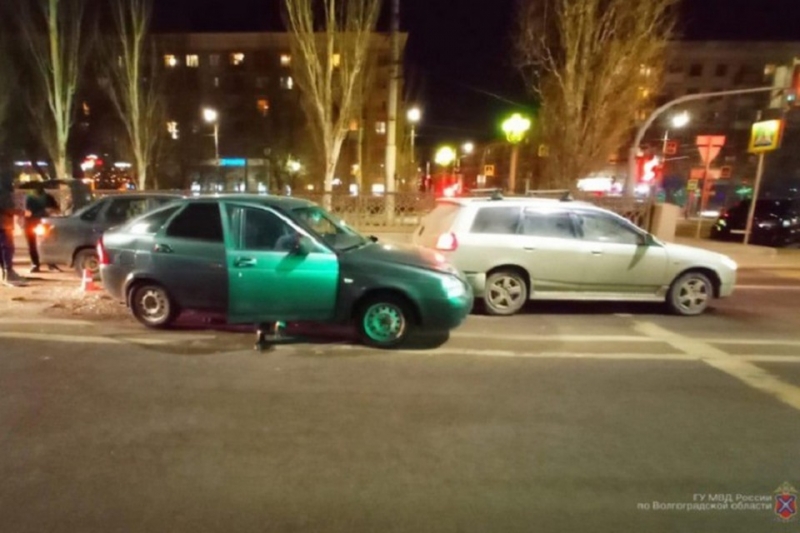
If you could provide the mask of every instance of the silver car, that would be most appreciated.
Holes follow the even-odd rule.
[[[413,243],[438,250],[454,265],[465,272],[473,287],[476,297],[482,299],[487,313],[495,315],[511,315],[517,313],[528,300],[583,300],[665,302],[673,312],[682,315],[698,315],[704,312],[712,299],[730,296],[735,286],[737,266],[729,257],[706,250],[662,242],[619,215],[588,203],[537,198],[495,198],[450,199],[439,201],[436,208],[423,219],[413,235]]]
[[[36,230],[39,251],[43,264],[60,264],[72,266],[80,276],[87,269],[95,275],[99,273],[99,265],[96,248],[98,240],[107,229],[125,223],[130,219],[181,197],[179,194],[150,192],[128,193],[109,196],[95,201],[70,216],[45,218]]]

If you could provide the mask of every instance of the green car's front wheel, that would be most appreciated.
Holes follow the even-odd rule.
[[[359,336],[365,344],[381,348],[394,348],[404,343],[408,338],[415,324],[413,311],[408,303],[397,297],[388,295],[370,298],[361,305],[356,317]]]

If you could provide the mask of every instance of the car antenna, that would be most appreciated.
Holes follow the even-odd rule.
[[[491,200],[503,200],[503,190],[500,188],[485,188],[483,189],[473,189],[470,191],[473,196],[484,195],[489,195]]]

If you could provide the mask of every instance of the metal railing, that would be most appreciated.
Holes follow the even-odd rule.
[[[358,196],[334,194],[331,197],[331,212],[352,226],[364,230],[376,230],[409,231],[418,226],[422,218],[436,206],[436,199],[432,193],[403,192],[393,194],[394,213],[387,213],[387,196]],[[641,228],[649,229],[651,221],[652,202],[648,200],[639,200],[627,197],[600,197],[577,193],[571,199],[588,202],[621,215]],[[324,201],[324,193],[303,192],[292,195],[323,205]],[[551,191],[530,191],[527,196],[563,198],[565,190]],[[113,195],[126,194],[126,191],[98,191],[93,192],[97,198]],[[497,195],[497,189],[484,189],[481,193]],[[161,191],[182,193],[188,196],[194,194],[190,191]]]

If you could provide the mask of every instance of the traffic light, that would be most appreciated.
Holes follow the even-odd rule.
[[[678,142],[673,140],[666,142],[664,149],[664,155],[668,155],[672,156],[677,154],[678,150]]]

